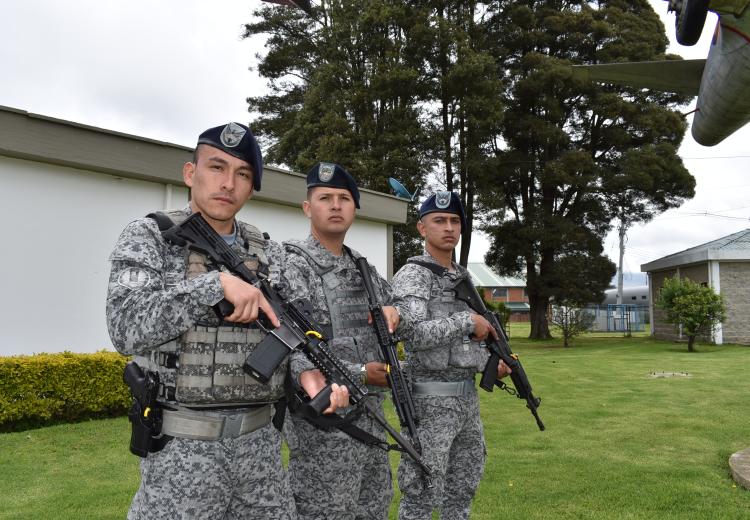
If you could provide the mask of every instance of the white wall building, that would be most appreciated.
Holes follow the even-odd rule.
[[[0,260],[0,356],[62,351],[87,352],[112,348],[105,322],[105,300],[109,268],[108,257],[121,230],[128,222],[155,210],[185,207],[189,194],[182,182],[182,164],[191,159],[193,149],[42,116],[0,106],[0,234],[2,241]],[[277,241],[308,236],[309,224],[300,207],[306,191],[303,175],[269,167],[264,169],[263,188],[240,212],[240,218],[258,226]],[[347,244],[363,253],[384,276],[392,276],[392,226],[406,221],[407,202],[389,195],[363,190],[357,219],[348,235]]]

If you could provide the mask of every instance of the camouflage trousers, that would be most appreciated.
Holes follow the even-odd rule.
[[[414,396],[416,414],[418,422],[417,429],[426,463],[433,469],[432,488],[426,488],[421,470],[407,457],[402,456],[398,472],[399,486],[402,494],[399,510],[399,520],[430,520],[434,509],[440,510],[440,518],[452,520],[469,518],[471,503],[482,476],[486,457],[486,447],[479,411],[478,394],[474,393],[464,397],[443,397],[419,395]]]
[[[285,430],[290,447],[289,476],[299,518],[307,520],[386,520],[393,496],[392,476],[387,452],[375,447],[368,446],[335,429],[325,431],[317,428],[299,417],[293,417],[289,424],[289,432]],[[369,418],[364,416],[355,421],[357,426],[379,438],[386,438],[382,428]]]
[[[296,514],[287,475],[282,466],[280,451],[281,438],[279,432],[270,424],[239,437],[215,441],[202,441],[180,438],[173,438],[162,451],[150,454],[141,461],[141,484],[133,500],[128,516],[128,520],[143,519],[272,519],[295,520]]]

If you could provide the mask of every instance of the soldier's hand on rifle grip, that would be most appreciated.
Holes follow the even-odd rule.
[[[391,334],[395,333],[400,323],[401,316],[399,312],[396,307],[390,306],[384,306],[382,309],[383,313],[388,329]]]
[[[498,364],[497,375],[497,379],[501,379],[512,373],[512,369],[505,364],[501,359]]]
[[[370,362],[365,365],[366,371],[366,379],[364,382],[369,385],[387,387],[388,385],[386,377],[387,375],[387,366],[385,363],[377,362]]]
[[[497,333],[490,323],[482,316],[478,314],[472,314],[471,318],[473,322],[473,331],[471,335],[472,340],[477,341],[485,341],[490,335],[497,340],[498,336]]]
[[[322,373],[316,369],[303,371],[299,377],[299,383],[307,394],[312,400],[322,390],[327,386],[326,380]],[[324,414],[331,414],[340,408],[344,408],[349,405],[349,393],[347,387],[334,383],[331,385],[330,406],[321,412]]]
[[[258,320],[259,311],[264,313],[274,327],[278,327],[280,323],[272,308],[260,290],[237,277],[222,271],[219,275],[223,290],[225,299],[231,303],[234,307],[233,313],[224,318],[226,321],[238,323],[248,323]]]

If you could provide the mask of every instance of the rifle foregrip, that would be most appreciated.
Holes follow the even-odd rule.
[[[318,414],[322,414],[322,412],[330,406],[330,398],[332,391],[332,386],[328,385],[319,392],[309,403],[310,407]]]

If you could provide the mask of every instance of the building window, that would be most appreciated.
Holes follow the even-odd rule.
[[[631,299],[632,300],[637,300],[637,297],[636,296],[632,296]]]
[[[491,291],[491,295],[493,299],[507,298],[507,288],[493,288]]]
[[[641,298],[643,300],[647,300],[647,296],[646,295],[642,295]]]

